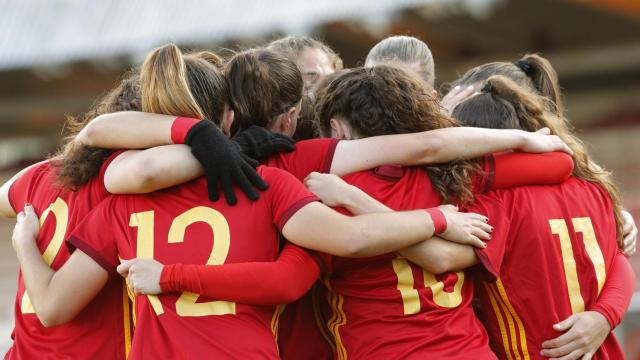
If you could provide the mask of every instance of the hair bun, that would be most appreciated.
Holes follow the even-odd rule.
[[[529,75],[532,67],[528,60],[524,59],[520,59],[513,64],[516,66],[520,69],[526,74]]]

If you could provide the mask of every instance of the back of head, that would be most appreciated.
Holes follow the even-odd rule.
[[[384,65],[367,68],[356,68],[341,74],[318,90],[316,104],[316,112],[318,116],[319,126],[322,135],[327,136],[331,133],[330,118],[340,117],[348,121],[355,133],[362,137],[417,132],[457,125],[454,120],[441,113],[439,105],[432,97],[422,81],[416,79],[405,71],[397,67]]]
[[[408,36],[391,36],[377,43],[369,52],[365,61],[365,67],[371,67],[380,64],[398,62],[406,65],[411,68],[416,65],[419,70],[418,74],[430,87],[433,91],[435,78],[434,61],[432,53],[426,43],[414,37]]]
[[[250,49],[237,54],[226,64],[225,71],[230,93],[230,104],[235,113],[235,118],[232,128],[232,134],[253,125],[269,128],[277,117],[298,104],[302,97],[303,84],[301,74],[296,65],[289,59],[273,51],[265,49]]]
[[[563,102],[557,73],[548,60],[537,54],[527,54],[514,63],[504,62],[494,62],[481,65],[468,71],[460,78],[452,83],[452,86],[459,86],[463,87],[483,83],[490,77],[496,75],[501,75],[510,79],[519,85],[526,88],[537,91],[538,93],[551,101],[547,103],[549,110],[561,116],[564,112]]]
[[[346,71],[321,86],[317,94],[316,105],[316,114],[321,134],[328,136],[331,132],[331,118],[341,119],[350,125],[352,133],[359,137],[365,137],[394,134],[411,133],[454,126],[458,123],[442,113],[438,103],[430,94],[423,82],[400,68],[384,65],[367,68],[358,68]],[[445,201],[454,200],[466,203],[472,199],[470,188],[470,175],[476,170],[472,163],[464,161],[425,167],[434,187]]]
[[[547,104],[550,100],[519,85],[514,81],[502,75],[495,75],[488,78],[480,93],[466,100],[454,108],[452,115],[464,125],[500,129],[521,129],[529,131],[536,131],[547,126],[552,132],[562,138],[573,151],[574,167],[573,176],[601,185],[610,195],[614,208],[619,241],[622,233],[621,203],[618,191],[611,178],[611,174],[602,168],[591,159],[582,141],[574,135],[566,118],[550,111]]]
[[[171,43],[153,51],[148,55],[142,66],[140,79],[141,87],[142,107],[143,111],[171,115],[210,120],[219,125],[228,96],[227,84],[222,72],[211,63],[212,59],[209,53],[202,52],[191,55],[183,55],[179,48]]]
[[[313,49],[318,49],[325,53],[329,59],[335,71],[341,70],[343,67],[343,61],[335,51],[321,41],[305,36],[288,36],[273,41],[266,46],[266,48],[285,56],[295,62],[295,60],[300,54],[304,50],[308,48]]]
[[[77,134],[92,120],[99,115],[121,111],[141,111],[139,77],[137,73],[130,73],[114,88],[104,95],[93,107],[90,111],[79,117],[68,117],[65,128],[69,130],[69,135],[65,139],[65,145],[55,154],[51,163],[55,168],[58,185],[75,190],[87,183],[98,174],[103,163],[112,152],[111,150],[85,146],[74,141]]]

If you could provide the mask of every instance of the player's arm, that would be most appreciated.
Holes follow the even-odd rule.
[[[44,326],[50,327],[62,324],[71,320],[93,299],[106,283],[108,276],[107,271],[82,251],[75,251],[63,266],[57,271],[52,270],[44,261],[35,241],[39,228],[39,219],[30,205],[25,207],[25,211],[19,214],[13,236],[13,245],[20,263],[23,278],[27,292],[39,319]]]
[[[276,261],[266,262],[237,263],[220,265],[171,264],[163,265],[153,259],[136,259],[125,261],[118,267],[118,271],[123,277],[127,277],[129,285],[136,294],[157,294],[165,292],[188,291],[213,297],[219,299],[253,305],[264,306],[283,304],[295,301],[308,291],[320,275],[320,269],[316,260],[306,251],[292,244],[287,244]]]
[[[622,210],[623,227],[623,231],[624,241],[623,240],[624,249],[620,249],[625,253],[626,256],[630,257],[636,253],[636,245],[638,233],[638,229],[635,223],[633,216],[626,210]]]
[[[595,305],[587,311],[573,315],[561,322],[554,325],[554,330],[563,333],[556,338],[546,341],[542,344],[543,349],[542,356],[557,358],[564,356],[574,356],[578,358],[585,356],[589,358],[594,355],[611,331],[619,325],[630,303],[635,284],[635,275],[629,262],[621,252],[617,252],[609,271],[604,285]]]
[[[16,217],[16,212],[11,203],[9,196],[9,192],[11,187],[16,180],[25,173],[29,170],[36,166],[40,165],[43,162],[40,162],[29,166],[21,170],[3,184],[0,188],[0,216],[5,217]]]
[[[531,133],[519,130],[498,130],[464,127],[431,130],[419,133],[381,136],[348,141],[340,141],[337,145],[331,167],[331,174],[343,175],[387,164],[416,165],[443,163],[458,159],[469,159],[496,152],[512,150],[518,150],[526,152],[541,153],[556,151],[571,152],[558,136],[549,135],[549,129],[543,129],[535,133]]]
[[[432,237],[431,239],[425,240],[397,251],[401,255],[428,271],[437,274],[449,271],[457,271],[476,264],[477,258],[472,246],[459,244],[436,237]],[[326,204],[333,207],[344,207],[355,215],[382,212],[391,212],[392,210],[370,196],[360,189],[345,182],[340,178],[334,175],[313,173],[305,179],[305,185]],[[491,227],[487,225],[487,231],[491,231]]]

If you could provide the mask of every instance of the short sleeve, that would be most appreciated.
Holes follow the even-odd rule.
[[[71,233],[66,241],[68,247],[71,253],[75,249],[79,249],[89,256],[111,274],[116,274],[116,268],[119,263],[117,242],[120,237],[127,235],[115,213],[115,209],[117,204],[115,197],[110,197],[103,201],[88,215],[83,220]]]
[[[331,138],[321,138],[297,142],[295,151],[287,153],[279,153],[272,156],[268,159],[265,165],[278,168],[286,171],[294,175],[298,180],[302,181],[312,172],[329,173],[337,145],[339,140]]]
[[[504,257],[507,252],[510,228],[510,217],[506,208],[503,204],[502,200],[497,192],[491,192],[485,195],[478,195],[473,204],[466,211],[473,212],[489,217],[489,224],[493,226],[493,231],[491,235],[491,240],[487,242],[487,248],[483,249],[474,248],[477,256],[480,262],[487,271],[491,277],[499,277]]]
[[[11,206],[16,213],[17,213],[23,210],[24,204],[30,201],[30,197],[38,177],[48,170],[50,165],[46,162],[45,162],[30,169],[17,178],[10,187],[8,193],[8,199]]]
[[[311,202],[319,201],[319,198],[312,193],[299,181],[292,175],[280,169],[265,167],[260,167],[260,173],[269,185],[269,189],[263,193],[271,209],[273,216],[274,224],[281,230],[289,219],[300,209]]]

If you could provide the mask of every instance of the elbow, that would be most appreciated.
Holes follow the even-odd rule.
[[[63,311],[59,311],[52,307],[48,307],[43,309],[37,309],[36,314],[39,320],[44,327],[49,328],[61,325],[66,323],[72,319],[65,315]]]
[[[426,263],[421,265],[422,268],[433,274],[440,274],[452,271],[453,265],[451,260],[446,256],[438,256],[437,258],[433,259]]]
[[[98,116],[91,121],[78,133],[76,137],[76,141],[84,145],[94,147],[98,147],[98,140],[104,136],[101,128],[100,123],[108,119],[109,114],[104,114]]]
[[[425,132],[425,137],[421,140],[419,148],[420,148],[420,152],[417,157],[422,161],[418,162],[421,164],[429,164],[443,162],[443,159],[441,159],[441,153],[446,144],[445,139],[438,133],[433,134],[433,130],[429,132]]]

